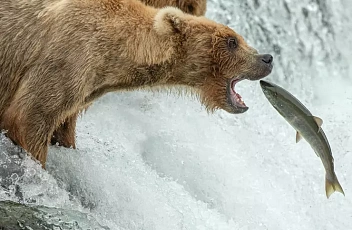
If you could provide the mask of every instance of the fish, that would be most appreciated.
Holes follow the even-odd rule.
[[[271,104],[278,112],[296,131],[296,143],[298,143],[303,137],[309,144],[316,154],[320,158],[325,169],[325,189],[327,198],[336,191],[342,193],[345,197],[345,194],[337,178],[334,168],[334,160],[328,140],[322,128],[323,120],[320,118],[312,115],[312,114],[299,100],[286,90],[275,84],[264,80],[260,80],[260,85],[265,96]]]

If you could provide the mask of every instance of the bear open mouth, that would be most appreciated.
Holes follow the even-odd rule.
[[[235,91],[235,87],[237,83],[245,79],[241,78],[235,77],[231,79],[230,79],[228,83],[227,90],[227,94],[228,100],[231,106],[233,107],[234,113],[242,113],[248,110],[248,108],[242,99],[242,97]]]

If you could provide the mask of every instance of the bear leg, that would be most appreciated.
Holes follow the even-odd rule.
[[[11,140],[19,145],[29,153],[30,153],[33,158],[39,161],[44,169],[46,164],[48,149],[48,144],[52,135],[53,131],[53,125],[54,123],[52,119],[41,114],[34,110],[27,111],[18,107],[14,106],[10,106],[5,112],[3,116],[1,127],[8,132],[5,133]]]
[[[78,113],[76,113],[71,116],[67,118],[66,119],[65,121],[56,128],[51,139],[51,145],[55,145],[57,142],[59,146],[64,146],[62,147],[70,148],[71,147],[75,149],[76,148],[75,141],[75,133],[76,123],[78,115]]]

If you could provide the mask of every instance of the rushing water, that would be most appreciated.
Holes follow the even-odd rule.
[[[78,147],[75,151],[54,146],[50,148],[47,171],[44,171],[1,134],[0,139],[0,169],[1,179],[0,200],[8,200],[27,205],[20,209],[34,215],[43,226],[50,226],[54,229],[91,229],[298,229],[349,229],[352,225],[351,170],[352,156],[351,120],[352,114],[352,71],[349,65],[352,52],[352,26],[350,15],[352,4],[346,0],[281,0],[218,1],[212,0],[208,2],[207,17],[232,27],[261,52],[274,54],[274,69],[269,79],[285,87],[304,102],[313,113],[324,120],[323,126],[333,150],[337,175],[347,195],[334,194],[327,201],[324,189],[324,170],[320,161],[306,143],[294,144],[295,132],[271,107],[262,94],[258,83],[244,82],[236,86],[250,108],[247,113],[234,116],[221,111],[209,116],[194,100],[144,92],[120,93],[110,94],[100,100],[79,120],[77,133]],[[5,210],[10,218],[13,204],[0,202],[0,213]],[[20,221],[18,229],[24,229],[24,224]]]

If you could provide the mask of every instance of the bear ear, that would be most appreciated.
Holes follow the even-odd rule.
[[[158,33],[162,35],[171,35],[176,33],[180,33],[183,31],[183,27],[185,26],[184,18],[185,16],[183,12],[179,9],[175,7],[166,7],[159,10],[159,11],[154,18],[154,27],[157,32]]]

